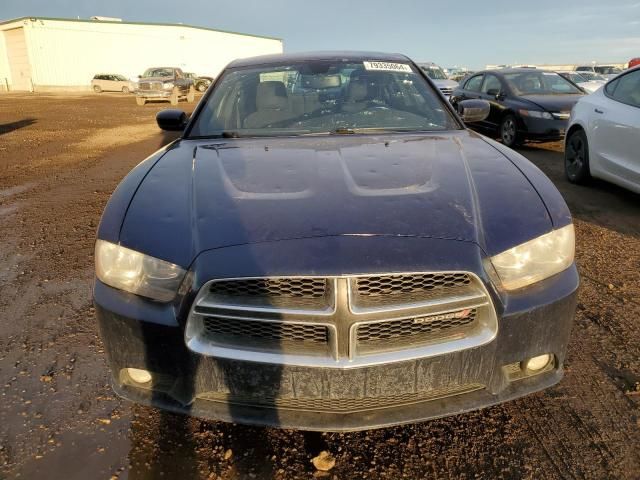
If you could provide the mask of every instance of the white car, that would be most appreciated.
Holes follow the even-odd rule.
[[[449,99],[453,91],[458,85],[456,81],[449,79],[441,67],[432,62],[425,63],[418,63],[418,65],[433,82],[446,98]]]
[[[580,73],[573,71],[557,71],[557,73],[576,84],[588,93],[593,93],[596,91],[606,83],[606,80],[589,80],[586,75],[590,72],[580,72]]]
[[[612,65],[599,65],[595,66],[578,66],[575,70],[579,73],[585,72],[589,72],[601,75],[608,80],[614,78],[623,71],[619,68]]]
[[[571,183],[584,183],[591,177],[597,177],[611,182],[640,194],[640,155],[637,142],[640,137],[640,66],[627,71],[608,82],[605,86],[594,93],[583,98],[573,107],[565,142],[565,174]]]

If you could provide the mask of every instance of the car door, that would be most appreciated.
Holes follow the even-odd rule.
[[[472,76],[464,82],[462,89],[458,91],[456,96],[451,98],[452,105],[457,109],[460,101],[472,99],[478,99],[481,95],[480,91],[484,74],[478,74],[473,76]],[[469,123],[469,126],[476,128],[484,129],[485,125],[481,122]]]
[[[116,76],[114,75],[110,75],[106,78],[108,78],[108,90],[111,91],[119,91],[119,83]]]
[[[489,115],[485,121],[481,122],[486,128],[493,129],[497,129],[500,123],[504,109],[505,89],[499,77],[488,72],[484,77],[480,91],[480,98],[489,102],[491,107]]]
[[[188,89],[187,83],[188,85],[189,81],[185,77],[184,73],[180,70],[176,69],[174,74],[175,78],[174,82],[181,92],[181,94],[185,94]]]
[[[482,85],[482,81],[484,77],[484,74],[479,74],[471,77],[465,82],[461,96],[461,100],[470,99],[476,99],[480,98],[480,90]]]
[[[637,152],[640,135],[640,68],[625,74],[617,78],[606,86],[602,94],[594,104],[594,110],[591,114],[592,122],[589,130],[593,132],[590,149],[596,156],[604,177],[615,177],[624,183],[631,182],[640,186],[640,157]]]

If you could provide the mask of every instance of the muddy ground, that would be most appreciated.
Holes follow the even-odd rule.
[[[118,182],[134,165],[171,139],[154,126],[154,113],[167,105],[136,106],[132,97],[105,94],[73,97],[0,95],[0,405],[0,478],[90,479],[312,478],[315,470],[310,460],[322,450],[331,451],[338,461],[327,478],[347,479],[374,478],[592,478],[640,478],[640,396],[636,391],[640,369],[640,197],[600,181],[586,188],[570,185],[563,179],[561,145],[551,144],[526,147],[520,151],[546,172],[564,195],[574,215],[577,229],[577,257],[582,280],[579,304],[569,351],[566,377],[557,387],[513,402],[472,413],[421,424],[359,433],[321,434],[237,426],[184,417],[134,405],[115,397],[108,384],[108,375],[90,299],[93,270],[92,255],[96,228],[104,205]]]

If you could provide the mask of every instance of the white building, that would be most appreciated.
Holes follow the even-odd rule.
[[[37,91],[68,90],[89,90],[92,77],[98,73],[121,74],[134,79],[146,69],[155,66],[179,67],[184,71],[215,77],[232,59],[283,52],[283,43],[281,39],[211,29],[178,24],[160,24],[125,22],[117,19],[97,20],[84,20],[24,17],[0,23],[0,90]]]

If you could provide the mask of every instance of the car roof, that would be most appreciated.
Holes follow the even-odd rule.
[[[526,73],[539,72],[556,73],[556,71],[551,70],[547,70],[532,68],[504,68],[502,69],[493,69],[478,71],[473,73],[473,76],[490,73],[500,75],[516,73]]]
[[[405,55],[399,54],[393,54],[378,52],[348,51],[319,51],[317,52],[306,52],[286,54],[277,54],[252,57],[235,60],[228,65],[229,68],[244,67],[257,65],[276,64],[314,60],[335,60],[360,61],[377,61],[400,62],[406,62],[410,61]]]

